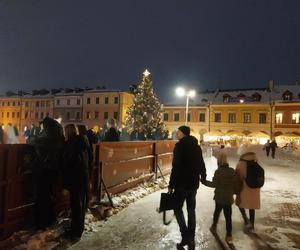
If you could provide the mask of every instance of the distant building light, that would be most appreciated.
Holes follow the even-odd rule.
[[[240,103],[244,103],[244,100],[242,99],[240,99]]]

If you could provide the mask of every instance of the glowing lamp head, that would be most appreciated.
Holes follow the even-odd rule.
[[[196,95],[196,91],[195,90],[191,90],[188,92],[188,96],[191,97],[195,97]]]
[[[177,87],[179,88],[176,88],[176,95],[180,97],[186,96],[185,95],[185,89],[181,87]]]
[[[240,99],[240,103],[244,103],[244,100],[242,99]]]

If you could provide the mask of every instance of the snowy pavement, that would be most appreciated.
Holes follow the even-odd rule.
[[[266,183],[262,190],[262,208],[256,212],[256,234],[247,234],[243,232],[243,225],[241,216],[236,206],[233,204],[233,235],[235,248],[248,250],[255,249],[300,249],[300,188],[299,184],[300,174],[300,158],[296,155],[291,156],[279,152],[278,159],[267,159],[260,147],[248,148],[258,152],[259,161],[265,169],[266,177]],[[180,236],[175,217],[170,225],[164,226],[162,220],[162,215],[157,213],[156,209],[158,205],[161,191],[158,191],[132,204],[117,214],[109,218],[101,227],[97,233],[86,234],[80,241],[68,248],[73,250],[82,249],[127,249],[134,250],[147,249],[151,250],[168,249],[175,249],[175,244],[180,241]],[[197,224],[196,241],[197,245],[196,249],[222,249],[222,247],[211,234],[209,230],[212,220],[212,215],[214,210],[213,189],[201,185],[197,194]],[[211,157],[205,159],[208,172],[208,180],[212,177],[213,173],[216,168],[216,162],[215,158]],[[225,221],[221,215],[218,227],[218,234],[223,241],[225,235]],[[228,150],[230,167],[235,167],[238,158],[234,150]]]
[[[92,213],[88,213],[86,217],[84,234],[79,242],[71,242],[61,237],[65,220],[61,220],[61,223],[41,232],[36,232],[28,230],[14,233],[4,244],[0,244],[0,249],[29,250],[56,250],[103,249],[120,250],[124,249],[135,250],[145,249],[154,250],[160,250],[176,249],[175,244],[180,241],[180,235],[175,217],[170,225],[163,226],[162,215],[156,212],[159,203],[161,188],[165,185],[161,179],[157,182],[147,182],[114,197],[115,209],[103,210],[96,210]],[[233,204],[233,235],[235,249],[242,249],[247,250],[258,249],[262,250],[269,249],[280,249],[285,250],[300,249],[300,160],[299,153],[292,152],[288,153],[279,149],[276,159],[267,158],[261,146],[251,146],[246,150],[257,151],[259,162],[265,169],[266,181],[261,194],[261,209],[256,212],[255,234],[244,234],[242,219],[237,207]],[[210,232],[209,228],[211,224],[214,207],[213,195],[214,189],[201,185],[197,194],[197,206],[196,210],[197,216],[196,249],[224,249],[225,225],[223,215],[221,215],[218,227],[219,238],[224,242],[222,246]],[[216,168],[216,158],[206,156],[205,160],[209,179],[211,179]],[[226,148],[230,166],[235,168],[238,158],[235,148]],[[98,220],[99,217],[106,217],[105,212],[110,216],[105,220]],[[172,212],[167,215],[172,219]]]

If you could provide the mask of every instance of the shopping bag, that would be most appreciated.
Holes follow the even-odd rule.
[[[167,211],[169,210],[173,210],[176,206],[177,203],[176,202],[175,194],[173,192],[172,194],[168,193],[161,193],[160,205],[158,209],[158,212],[161,213],[162,211],[163,215],[163,221],[164,225],[169,225],[172,221],[172,216],[171,219],[167,220]]]
[[[176,203],[175,194],[173,193],[161,193],[161,196],[159,209],[159,213],[162,212],[170,210],[172,210],[176,207]]]

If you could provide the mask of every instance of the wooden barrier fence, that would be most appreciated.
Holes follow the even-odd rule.
[[[120,142],[102,142],[94,146],[94,166],[91,178],[91,190],[93,194],[100,195],[99,200],[101,196],[102,185],[105,184],[109,193],[113,194],[121,192],[153,177],[157,177],[169,173],[171,169],[172,152],[176,141],[166,141]],[[34,219],[35,191],[35,182],[33,173],[31,169],[33,147],[21,143],[20,145],[0,145],[0,240],[8,237],[14,232],[25,228],[33,224]],[[56,213],[66,208],[66,198],[62,196],[61,190],[56,190],[58,194],[55,198]],[[103,183],[100,182],[102,177]]]

